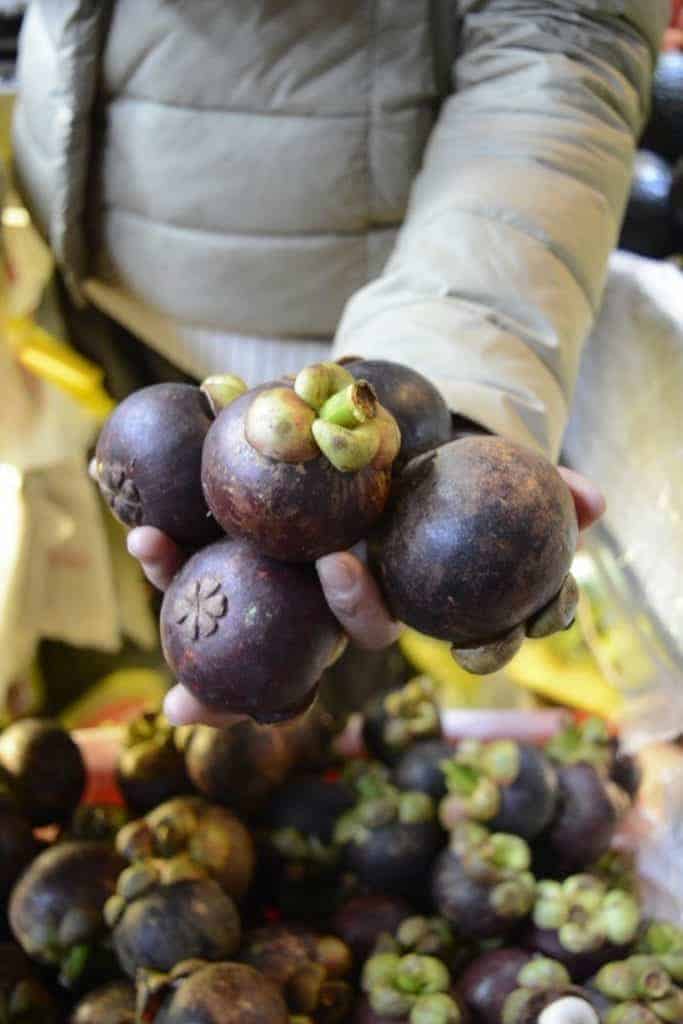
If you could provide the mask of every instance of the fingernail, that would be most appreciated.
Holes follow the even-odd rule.
[[[347,598],[353,594],[357,584],[358,576],[352,564],[342,555],[330,555],[318,560],[317,567],[320,578],[329,596]]]
[[[144,542],[144,536],[139,533],[138,529],[132,529],[127,536],[127,549],[130,555],[137,559],[142,559],[145,555],[146,545]]]
[[[187,696],[181,686],[175,686],[165,696],[163,708],[164,714],[171,724],[177,726],[193,724],[198,719],[189,712]]]

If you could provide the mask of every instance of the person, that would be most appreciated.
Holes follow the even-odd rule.
[[[651,75],[670,12],[668,0],[213,0],[92,3],[87,0],[33,0],[26,15],[20,46],[14,132],[16,180],[35,221],[51,244],[73,304],[91,303],[196,379],[227,368],[253,384],[311,362],[347,354],[398,360],[416,367],[438,386],[459,422],[509,437],[558,458],[584,340],[595,319],[628,194],[635,146],[647,116]],[[328,602],[353,640],[380,648],[398,635],[375,583],[356,555],[347,551],[320,560],[318,569]],[[156,530],[132,530],[127,544],[155,586],[163,588],[179,564],[180,552]],[[595,485],[565,468],[582,527],[601,516],[603,501]],[[166,711],[174,721],[215,720],[178,686],[167,697]]]

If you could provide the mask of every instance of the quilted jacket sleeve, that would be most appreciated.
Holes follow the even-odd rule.
[[[419,368],[440,388],[453,410],[499,434],[538,447],[556,459],[567,419],[582,346],[600,305],[609,254],[616,242],[628,192],[636,141],[647,114],[650,78],[670,5],[666,0],[465,0],[453,92],[444,104],[412,194],[408,215],[384,274],[355,295],[348,304],[338,330],[335,353],[398,359]]]

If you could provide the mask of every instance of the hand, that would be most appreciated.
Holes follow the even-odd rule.
[[[388,646],[396,640],[403,627],[392,619],[382,600],[377,584],[357,554],[343,552],[326,556],[318,560],[317,569],[328,604],[348,635],[357,645],[370,649],[378,649]],[[158,589],[164,591],[183,562],[183,557],[179,548],[163,532],[151,527],[138,527],[128,534],[128,549],[131,555],[139,560],[147,578]],[[217,726],[228,724],[239,716],[220,716],[207,710],[182,685],[176,685],[167,695],[164,707],[167,717],[176,724],[199,722]],[[604,498],[596,487],[583,476],[562,466],[560,472],[573,495],[580,530],[586,529],[601,517],[605,509]]]

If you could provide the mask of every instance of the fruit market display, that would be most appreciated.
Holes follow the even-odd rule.
[[[38,818],[51,827],[34,829],[35,801],[26,777],[28,758],[3,776],[3,804],[9,821],[21,823],[28,842],[5,868],[0,966],[0,1019],[11,1024],[369,1024],[670,1024],[683,1021],[683,927],[646,917],[630,859],[611,847],[617,830],[638,796],[638,769],[600,719],[576,720],[544,741],[451,739],[442,734],[426,680],[418,678],[387,695],[382,724],[429,721],[428,737],[399,727],[401,752],[382,744],[342,757],[334,743],[306,743],[327,726],[318,704],[295,727],[238,721],[217,730],[204,726],[174,728],[159,715],[144,714],[123,733],[116,774],[134,804],[72,805],[67,815],[63,791],[45,791]],[[30,720],[13,724],[0,739],[0,750],[23,729],[55,776],[66,748],[74,778],[84,773],[77,746],[52,722]],[[274,771],[246,800],[237,783],[216,786],[222,764],[228,781],[258,775],[266,752],[273,752]],[[130,751],[146,742],[156,756],[130,758]],[[376,698],[366,709],[368,722],[378,713]]]

